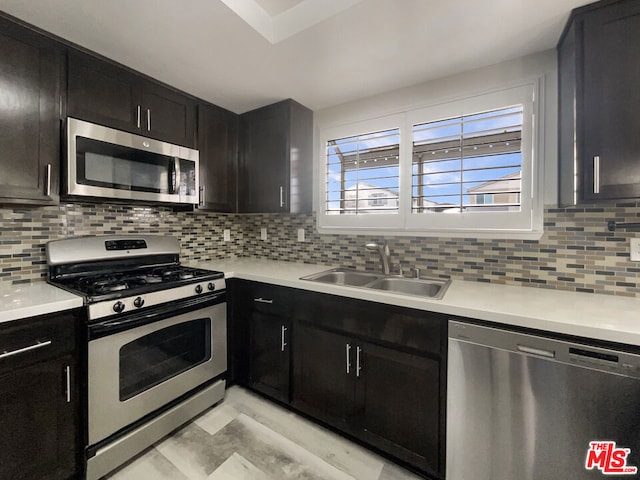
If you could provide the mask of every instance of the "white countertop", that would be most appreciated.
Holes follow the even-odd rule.
[[[16,285],[9,284],[5,286],[0,286],[0,323],[45,314],[81,307],[83,304],[83,298],[43,282],[37,282],[32,284]]]
[[[453,280],[442,300],[433,300],[367,289],[325,284],[302,280],[299,278],[331,268],[326,266],[252,259],[241,259],[233,261],[219,261],[199,262],[196,266],[225,272],[227,278],[234,277],[302,289],[441,313],[554,332],[640,346],[640,299],[527,287],[510,286]]]

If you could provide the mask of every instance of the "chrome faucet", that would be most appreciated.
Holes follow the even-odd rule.
[[[390,250],[387,242],[382,246],[374,242],[365,244],[368,250],[376,250],[380,256],[383,274],[388,275],[390,274]]]

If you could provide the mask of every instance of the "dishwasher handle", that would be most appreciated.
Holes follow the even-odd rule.
[[[517,350],[520,352],[533,355],[549,358],[555,358],[556,356],[555,351],[551,350],[542,349],[528,346],[527,345],[517,344]]]

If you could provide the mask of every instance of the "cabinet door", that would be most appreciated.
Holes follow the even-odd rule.
[[[617,2],[617,3],[584,14],[583,35],[583,89],[579,99],[582,103],[582,111],[577,111],[582,124],[584,183],[584,199],[640,198],[640,136],[637,131],[640,120],[640,64],[637,59],[640,42],[640,3],[636,1]]]
[[[363,343],[356,348],[360,348],[358,365],[356,394],[360,408],[358,418],[363,430],[363,439],[403,460],[436,475],[439,470],[440,390],[440,363],[432,359],[367,343]]]
[[[140,86],[139,79],[128,71],[83,53],[71,50],[68,57],[68,87],[67,114],[72,117],[103,125],[112,128],[140,134],[140,126],[142,122],[140,106]]]
[[[0,103],[0,168],[0,199],[1,203],[54,204],[60,200],[58,191],[60,143],[60,101],[62,77],[62,54],[55,42],[12,23],[5,19],[0,19]]]
[[[69,391],[71,401],[67,402],[67,367],[74,368],[73,358],[69,356],[61,359],[44,361],[0,375],[0,423],[2,427],[0,438],[0,478],[13,480],[45,478],[54,480],[72,478],[76,469],[76,442],[77,434],[76,412],[79,408],[74,391]],[[69,376],[74,375],[76,370],[69,370]]]
[[[141,123],[142,135],[168,142],[193,148],[195,144],[196,107],[193,100],[175,91],[158,84],[148,81],[142,81],[142,119]]]
[[[238,115],[223,109],[201,103],[198,108],[198,143],[200,171],[200,184],[201,188],[199,208],[223,212],[233,212],[237,211],[236,200],[236,195],[238,128]]]
[[[250,387],[287,404],[290,400],[289,386],[290,368],[290,324],[285,318],[254,311],[251,316],[250,323],[250,364],[249,383]]]
[[[239,175],[238,179],[239,195],[239,211],[243,213],[275,213],[288,211],[289,179],[289,111],[288,104],[282,102],[274,105],[243,114],[240,119],[240,139],[241,151],[239,159]]]
[[[295,323],[293,335],[293,360],[294,370],[292,403],[296,408],[321,420],[342,429],[349,429],[355,410],[354,387],[355,349],[353,343],[349,337],[323,330],[301,323]]]

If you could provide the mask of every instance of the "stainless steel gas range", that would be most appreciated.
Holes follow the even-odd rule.
[[[180,245],[174,237],[146,235],[142,236],[104,236],[80,237],[48,242],[46,249],[50,283],[84,297],[87,311],[86,340],[86,475],[88,480],[100,478],[224,397],[227,362],[226,337],[226,287],[223,273],[182,266],[179,259]]]

